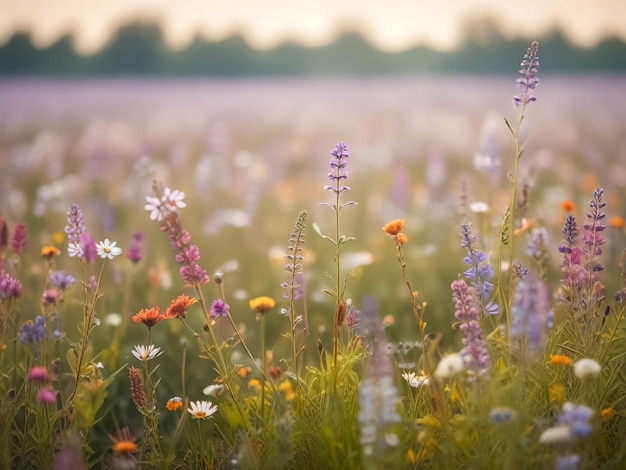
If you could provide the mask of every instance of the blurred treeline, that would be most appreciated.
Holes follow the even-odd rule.
[[[78,54],[73,47],[73,37],[68,34],[46,48],[35,48],[28,33],[17,33],[0,47],[0,75],[84,76],[147,75],[178,76],[239,76],[310,75],[393,75],[415,73],[452,74],[510,74],[519,61],[519,50],[525,50],[529,42],[529,38],[507,39],[488,21],[482,21],[469,29],[462,47],[451,52],[440,52],[427,47],[415,47],[401,52],[389,53],[379,51],[357,33],[345,33],[332,43],[323,47],[311,48],[292,43],[284,43],[272,49],[259,51],[249,46],[241,36],[233,36],[213,43],[198,35],[188,46],[180,50],[173,50],[167,47],[161,28],[153,22],[134,22],[121,27],[98,53],[89,56]],[[560,31],[554,31],[542,38],[533,38],[541,41],[542,73],[617,73],[626,71],[626,42],[615,38],[607,38],[592,48],[582,49],[570,43]]]

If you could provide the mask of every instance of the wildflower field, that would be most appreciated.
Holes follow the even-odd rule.
[[[560,469],[621,469],[626,467],[626,167],[626,83],[622,77],[547,77],[539,83],[538,44],[511,60],[511,77],[415,77],[372,79],[263,79],[232,81],[6,81],[0,83],[0,469],[152,468],[201,469],[553,468]]]

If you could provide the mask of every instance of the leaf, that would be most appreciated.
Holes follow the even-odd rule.
[[[312,223],[312,226],[315,232],[324,239],[328,240],[330,242],[335,245],[337,244],[334,239],[323,234],[320,228],[316,223]]]

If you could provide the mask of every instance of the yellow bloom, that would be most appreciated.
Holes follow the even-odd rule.
[[[602,421],[608,421],[615,413],[613,408],[609,407],[601,410],[601,417]]]
[[[57,256],[60,254],[60,250],[54,246],[46,246],[42,248],[41,253],[42,256],[47,259],[51,259],[52,257]]]
[[[278,390],[284,394],[287,401],[291,401],[295,397],[295,393],[292,384],[288,381],[284,381],[279,385]]]
[[[264,314],[271,309],[275,307],[275,301],[270,297],[264,296],[254,298],[249,301],[249,305],[250,309],[255,310],[261,314]]]
[[[254,390],[257,393],[261,391],[262,386],[259,380],[257,379],[251,379],[250,381],[249,379],[248,386],[249,388]]]
[[[557,383],[550,386],[549,391],[549,397],[550,403],[561,405],[565,402],[565,387],[561,384]]]
[[[128,428],[126,428],[117,431],[116,435],[111,435],[109,436],[113,443],[111,448],[115,454],[132,454],[137,453],[138,447],[133,436],[129,432]]]
[[[550,355],[550,358],[549,363],[553,365],[568,366],[572,365],[572,361],[568,356],[564,355],[557,354],[555,355]]]
[[[171,411],[175,411],[179,409],[183,406],[183,402],[181,398],[179,397],[172,397],[167,401],[166,406],[167,410]]]
[[[399,233],[402,229],[404,225],[404,221],[400,219],[396,219],[384,225],[383,229],[388,235],[395,236],[399,234]]]
[[[246,366],[242,366],[237,369],[236,372],[239,377],[244,378],[248,377],[251,374],[252,370],[251,368]]]

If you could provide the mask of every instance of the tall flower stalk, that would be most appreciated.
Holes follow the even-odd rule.
[[[316,224],[312,224],[315,231],[325,239],[329,241],[334,247],[335,275],[330,277],[334,280],[334,291],[324,290],[335,299],[336,303],[334,318],[333,353],[334,385],[336,389],[337,367],[337,357],[340,327],[345,319],[346,307],[344,296],[347,279],[341,280],[340,251],[342,246],[348,242],[354,240],[354,237],[348,237],[340,234],[340,213],[345,207],[358,204],[354,201],[341,202],[341,194],[351,189],[343,184],[348,177],[347,169],[349,153],[347,145],[343,142],[339,142],[331,153],[328,177],[332,184],[326,186],[325,189],[334,193],[335,199],[332,203],[320,203],[334,210],[335,218],[335,232],[334,237],[325,236]]]
[[[510,308],[512,300],[514,274],[509,270],[508,281],[506,288],[502,275],[503,250],[505,245],[509,245],[508,267],[513,266],[514,248],[515,212],[519,162],[524,150],[522,147],[520,133],[527,106],[538,99],[531,92],[540,84],[537,77],[539,62],[538,52],[539,42],[533,41],[527,51],[521,63],[520,76],[516,81],[519,94],[513,97],[513,103],[518,109],[517,120],[513,125],[505,118],[505,122],[512,135],[515,147],[514,152],[513,171],[510,177],[511,189],[510,200],[500,230],[500,241],[498,251],[498,275],[500,283],[499,288],[505,315],[510,329]]]

